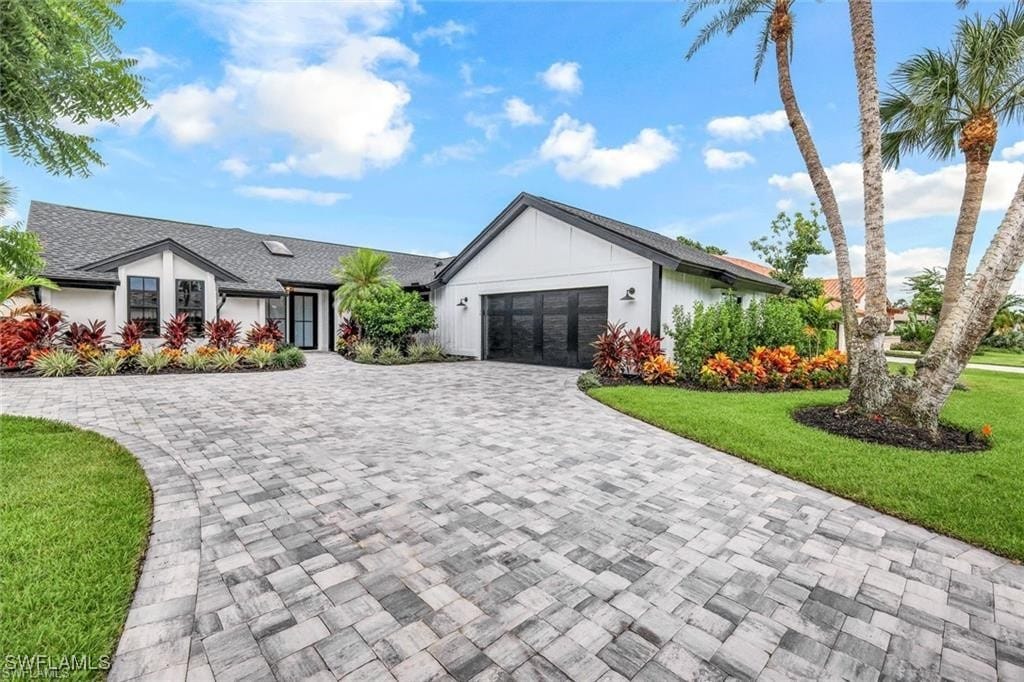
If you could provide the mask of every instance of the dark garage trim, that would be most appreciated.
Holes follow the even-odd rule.
[[[662,336],[661,327],[662,284],[662,266],[657,263],[652,263],[652,276],[650,330],[653,335]]]

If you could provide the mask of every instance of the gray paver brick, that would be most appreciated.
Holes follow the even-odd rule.
[[[873,511],[621,416],[578,393],[573,371],[483,362],[384,368],[360,366],[327,354],[309,354],[306,369],[278,373],[4,380],[0,410],[66,420],[117,438],[139,458],[155,493],[153,534],[110,679],[266,680],[348,676],[352,679],[595,679],[720,679],[722,675],[876,678],[1017,678],[1024,670],[1024,567]]]

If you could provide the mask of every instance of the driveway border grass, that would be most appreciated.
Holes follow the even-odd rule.
[[[1016,560],[1024,559],[1024,376],[994,371],[968,370],[962,375],[969,391],[954,391],[942,415],[945,422],[976,430],[986,423],[993,428],[993,447],[985,452],[962,454],[907,450],[849,439],[800,424],[791,418],[792,411],[806,406],[843,403],[846,390],[802,391],[775,393],[706,392],[667,387],[621,386],[592,389],[588,395],[611,407],[653,425],[726,452],[785,475],[906,520],[974,544]]]
[[[131,603],[147,545],[152,516],[152,494],[145,473],[134,456],[115,441],[95,433],[57,422],[35,418],[0,415],[0,567],[0,651],[13,656],[44,656],[49,666],[70,655],[101,669],[111,661]],[[102,673],[96,670],[71,670],[64,679],[93,679]]]

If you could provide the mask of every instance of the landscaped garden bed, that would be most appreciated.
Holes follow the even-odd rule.
[[[931,434],[925,430],[906,425],[878,414],[868,415],[842,410],[830,405],[804,407],[793,412],[793,418],[799,423],[834,434],[869,442],[930,451],[963,452],[975,452],[989,448],[987,431],[980,433],[947,425],[940,425],[938,436]]]
[[[46,306],[34,304],[14,310],[0,321],[0,373],[6,377],[24,376],[61,377],[78,375],[87,376],[108,376],[134,374],[269,371],[302,367],[306,357],[298,348],[280,345],[284,336],[275,324],[253,324],[240,343],[240,325],[233,320],[222,319],[206,322],[204,344],[193,338],[193,325],[183,312],[165,322],[160,347],[143,350],[143,327],[135,321],[121,325],[116,343],[109,337],[103,321],[64,324],[62,312]]]
[[[369,340],[360,340],[350,344],[339,344],[339,352],[342,356],[361,364],[392,365],[397,365],[423,363],[455,362],[475,359],[469,356],[453,355],[445,353],[442,346],[434,341],[425,343],[413,341],[406,344],[404,348],[400,345],[392,343],[386,343],[380,346]]]
[[[131,602],[149,533],[152,505],[149,484],[135,457],[112,440],[87,431],[46,420],[0,415],[0,538],[0,555],[3,559],[2,588],[0,592],[0,651],[9,656],[32,657],[53,665],[71,655],[101,669],[109,664]],[[100,678],[103,673],[70,673],[76,679]]]

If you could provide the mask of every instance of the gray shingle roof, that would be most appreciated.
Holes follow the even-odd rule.
[[[713,270],[721,271],[742,279],[780,287],[786,286],[775,279],[695,248],[684,245],[677,240],[658,233],[536,195],[528,195],[537,201],[549,204],[581,219],[605,228],[657,251],[664,253],[680,261]]]
[[[117,282],[117,273],[83,269],[92,264],[165,240],[170,240],[242,279],[242,282],[223,281],[221,289],[230,293],[282,292],[281,282],[315,284],[329,286],[337,284],[331,272],[340,257],[353,251],[356,247],[278,235],[261,234],[236,228],[224,228],[99,211],[33,201],[29,212],[28,229],[38,234],[43,244],[47,265],[44,274],[52,279],[85,281],[100,284]],[[429,284],[447,259],[387,251],[391,258],[391,274],[404,286]],[[295,256],[291,257],[273,256],[261,242],[268,239],[283,242]]]

